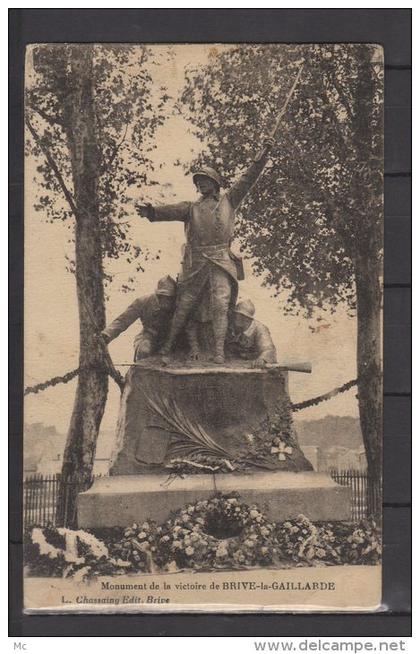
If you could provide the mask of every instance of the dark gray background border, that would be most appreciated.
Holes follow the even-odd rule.
[[[409,636],[411,632],[411,249],[411,9],[405,9],[17,9],[9,10],[9,115],[10,119],[9,154],[9,451],[10,636],[253,636],[257,637],[320,636]],[[23,265],[23,119],[24,53],[27,44],[38,42],[375,42],[384,46],[385,58],[385,292],[384,315],[384,471],[384,601],[385,612],[371,615],[356,614],[266,615],[64,616],[26,616],[22,614],[22,535],[21,530],[22,471]]]

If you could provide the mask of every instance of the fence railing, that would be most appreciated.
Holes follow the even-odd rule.
[[[63,496],[64,518],[64,524],[67,524],[66,510],[72,487],[77,481],[72,478],[62,479],[60,474],[47,475],[35,474],[25,478],[23,485],[23,509],[24,527],[34,526],[58,525],[57,514],[57,506],[60,492]],[[341,485],[349,486],[351,490],[351,502],[352,520],[359,520],[366,517],[371,513],[380,514],[381,491],[380,484],[368,484],[368,473],[355,470],[342,470],[330,469],[331,478]]]
[[[330,475],[337,483],[351,488],[351,510],[352,520],[356,521],[367,517],[370,515],[380,515],[381,511],[381,486],[380,481],[376,481],[372,484],[369,483],[369,477],[367,472],[356,470],[344,470],[330,469]]]
[[[56,524],[56,510],[61,479],[61,476],[57,474],[44,476],[40,474],[34,474],[24,479],[23,490],[23,514],[25,526],[36,525]]]
[[[23,515],[25,527],[36,525],[41,526],[54,525],[58,525],[58,518],[57,509],[59,498],[62,497],[61,504],[63,513],[62,520],[65,526],[68,522],[68,512],[70,503],[71,491],[77,481],[76,477],[70,477],[63,479],[61,474],[44,475],[40,474],[33,474],[25,478],[23,484]]]

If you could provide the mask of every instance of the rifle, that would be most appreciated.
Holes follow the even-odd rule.
[[[165,372],[170,373],[176,373],[182,370],[182,374],[197,374],[210,372],[212,375],[219,372],[223,373],[235,371],[235,373],[242,372],[246,373],[253,372],[260,370],[273,370],[308,373],[312,373],[312,366],[310,362],[288,361],[271,364],[273,363],[268,363],[262,368],[243,367],[237,368],[226,366],[224,367],[220,366],[216,367],[207,365],[199,366],[190,366],[181,362],[177,362],[178,366],[171,368],[165,366]],[[138,367],[146,369],[149,367],[146,359],[142,361],[127,363],[125,361],[116,365],[123,367]],[[158,363],[155,367],[160,367]]]
[[[310,373],[312,372],[312,366],[310,362],[288,361],[281,362],[274,364],[266,364],[266,369],[275,369],[293,372],[297,372]]]

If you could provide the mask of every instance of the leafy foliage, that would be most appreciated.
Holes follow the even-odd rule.
[[[94,97],[95,127],[99,151],[98,189],[100,234],[104,259],[124,257],[128,263],[134,263],[137,270],[141,270],[150,253],[131,242],[127,217],[131,214],[129,188],[155,184],[153,177],[154,167],[150,154],[154,148],[153,139],[157,129],[164,121],[164,108],[169,98],[165,88],[157,88],[152,82],[152,66],[159,64],[154,60],[151,48],[103,44],[94,46]],[[35,209],[45,213],[49,222],[61,220],[66,222],[70,231],[69,242],[74,242],[72,218],[74,213],[63,196],[63,188],[57,177],[58,172],[71,198],[74,194],[71,159],[68,146],[71,135],[68,113],[68,99],[75,90],[70,69],[74,49],[84,45],[53,44],[32,46],[26,97],[27,116],[38,139],[28,138],[27,151],[38,157],[37,180],[38,196]],[[74,272],[74,262],[70,255],[67,268]],[[47,150],[56,170],[43,155]],[[129,290],[129,285],[125,284],[123,290]]]
[[[241,45],[223,51],[203,70],[189,69],[182,99],[185,112],[192,117],[196,135],[208,144],[199,161],[218,166],[229,183],[262,144],[262,138],[270,132],[294,79],[299,63],[304,62],[302,77],[281,125],[271,159],[263,175],[242,205],[237,232],[248,251],[255,259],[253,271],[263,276],[266,284],[273,286],[277,295],[285,288],[288,292],[284,311],[291,312],[303,308],[309,316],[318,307],[329,306],[333,311],[338,302],[345,302],[351,312],[355,309],[354,273],[357,257],[368,257],[380,263],[382,243],[382,56],[374,45]]]
[[[172,451],[178,455],[203,455],[212,457],[217,456],[224,458],[228,458],[229,454],[226,450],[216,443],[198,422],[192,422],[185,414],[174,399],[160,398],[150,398],[146,396],[147,402],[157,415],[161,417],[170,427],[174,435],[171,447]]]

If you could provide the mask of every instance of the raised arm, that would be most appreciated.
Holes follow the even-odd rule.
[[[137,319],[141,317],[141,300],[139,297],[105,329],[101,333],[105,338],[107,342],[109,342],[117,337],[131,325]]]
[[[147,218],[150,222],[167,221],[180,221],[185,222],[189,219],[191,203],[189,202],[181,202],[179,203],[153,207],[151,204],[141,205],[137,205],[136,209],[139,214]]]
[[[274,139],[270,137],[266,139],[260,152],[255,156],[253,161],[248,168],[231,187],[228,191],[227,194],[231,203],[234,208],[237,208],[258,178],[262,172],[267,162],[270,150],[274,143]]]

